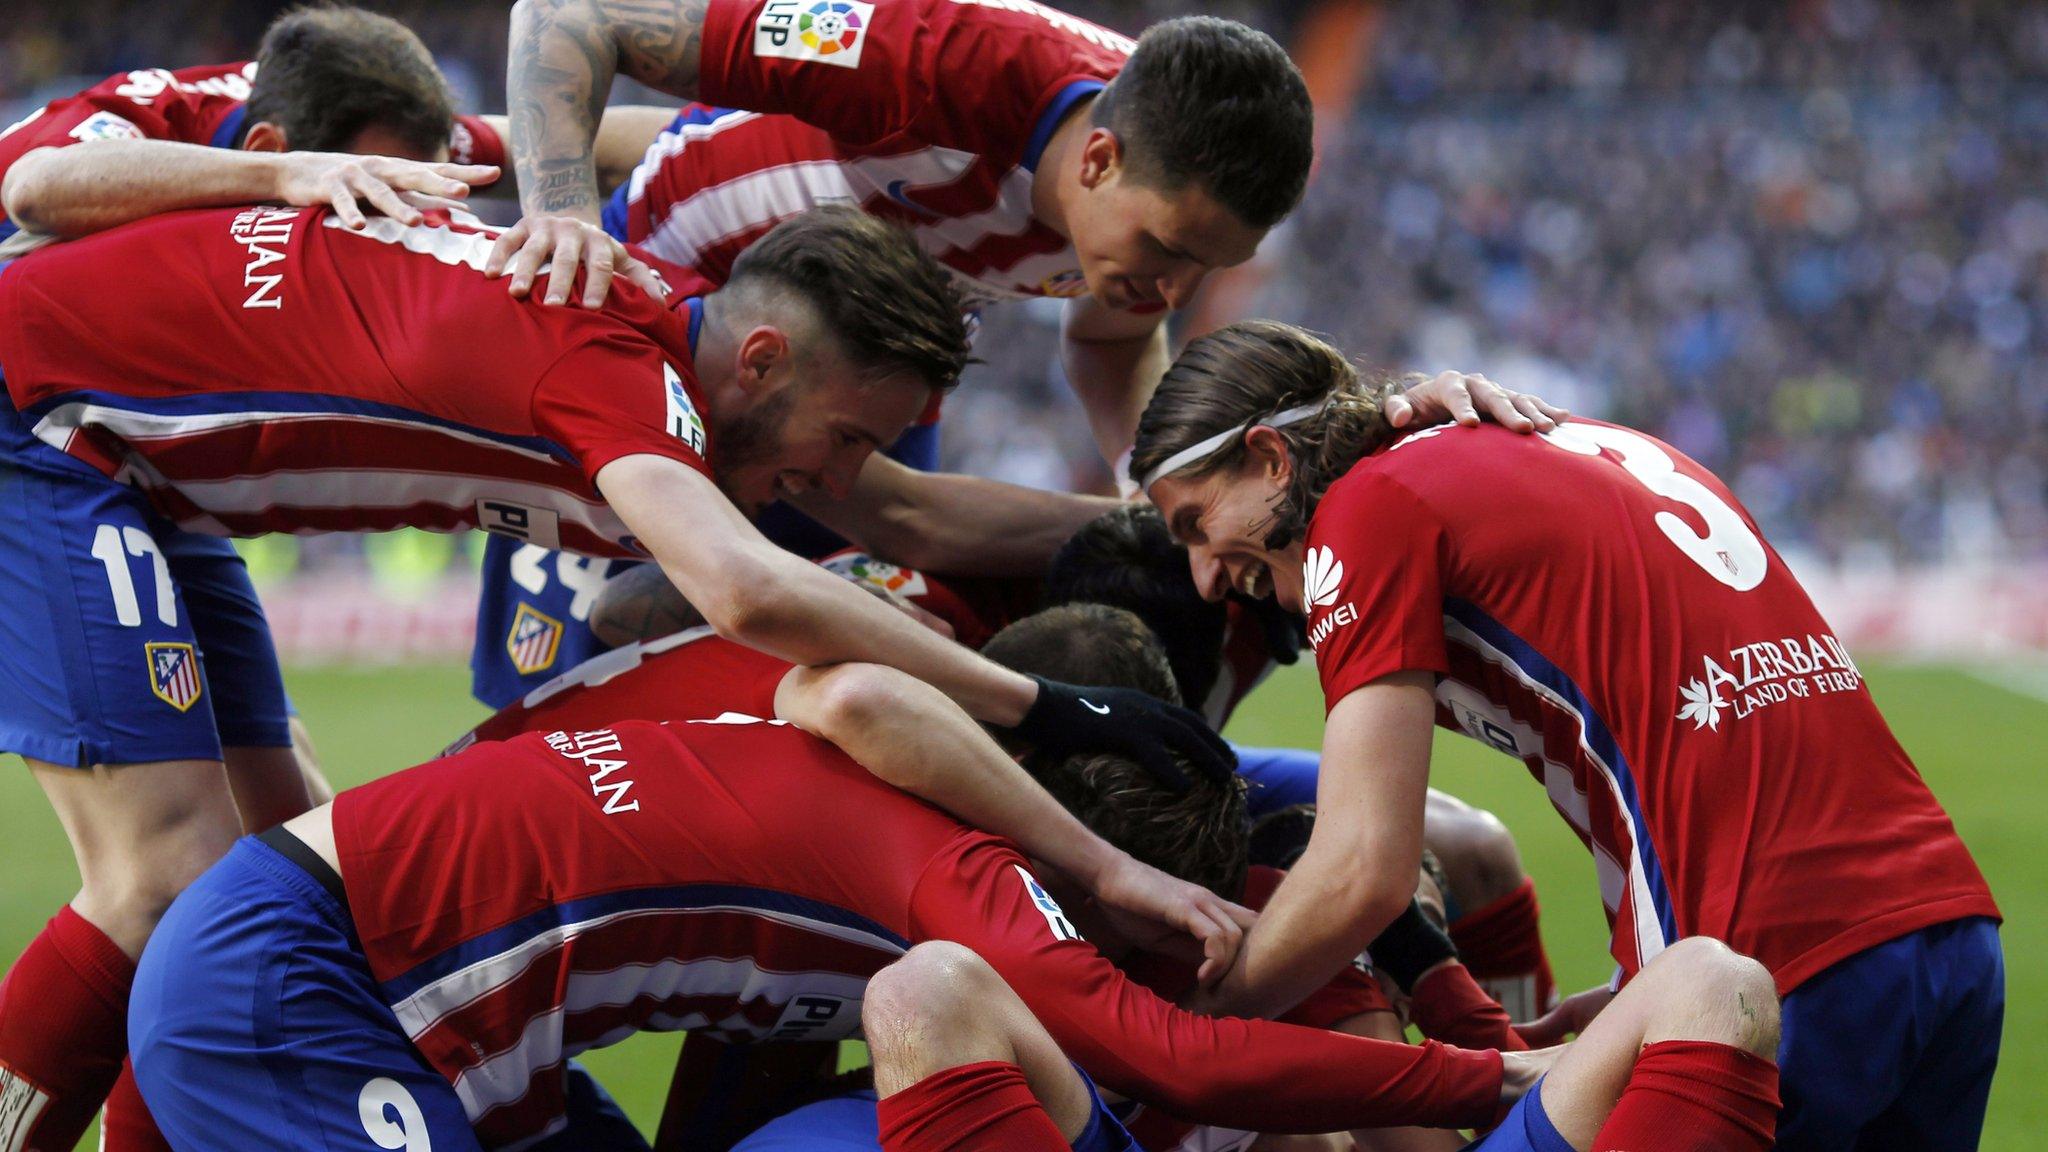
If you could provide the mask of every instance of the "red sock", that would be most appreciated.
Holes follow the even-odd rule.
[[[1766,1152],[1773,1146],[1779,1106],[1777,1064],[1734,1046],[1698,1041],[1664,1041],[1644,1047],[1620,1100],[1594,1140],[1593,1152]]]
[[[1506,1009],[1516,1023],[1527,1023],[1553,1008],[1556,995],[1550,964],[1540,934],[1540,911],[1533,879],[1525,879],[1515,891],[1467,913],[1448,926],[1463,963],[1482,988]]]
[[[101,1152],[173,1152],[147,1110],[135,1081],[131,1064],[124,1062],[120,1074],[108,1096],[101,1120]]]
[[[1456,962],[1438,968],[1416,982],[1410,1001],[1410,1017],[1424,1036],[1455,1047],[1509,1051],[1527,1050],[1528,1044],[1513,1029],[1506,1011],[1477,984],[1468,971]]]
[[[66,905],[28,946],[0,985],[0,1148],[12,1152],[71,1152],[116,1081],[126,1054],[126,1014],[135,965],[110,938]]]
[[[887,1152],[1066,1152],[1070,1145],[1033,1094],[1020,1068],[1012,1063],[989,1061],[946,1069],[880,1101],[878,1109],[882,1147]]]

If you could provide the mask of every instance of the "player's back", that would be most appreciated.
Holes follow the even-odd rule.
[[[1328,681],[1379,612],[1337,566],[1440,590],[1445,677],[1438,688],[1439,720],[1527,761],[1565,817],[1593,844],[1623,966],[1632,970],[1680,935],[1713,935],[1766,962],[1787,990],[1836,959],[1921,926],[1996,910],[1966,849],[1876,709],[1853,661],[1734,496],[1711,474],[1653,438],[1614,426],[1578,420],[1542,437],[1520,437],[1496,428],[1429,430],[1361,463],[1331,489],[1318,512],[1306,569],[1312,636],[1333,702],[1345,685]]]
[[[493,231],[436,216],[415,227],[376,217],[352,232],[325,210],[251,207],[173,213],[37,252],[0,272],[0,362],[13,402],[41,440],[144,488],[182,526],[217,532],[450,528],[485,521],[485,497],[516,507],[530,524],[538,507],[562,524],[538,542],[629,555],[585,477],[604,445],[631,437],[701,453],[703,433],[666,435],[676,363],[688,372],[690,320],[625,284],[599,312],[514,301],[481,273]]]
[[[731,717],[701,722],[626,723],[489,742],[345,793],[334,804],[335,837],[351,911],[374,974],[414,1044],[451,1080],[485,1133],[529,1136],[559,1110],[559,1077],[535,1077],[568,1056],[639,1029],[699,1029],[733,1040],[838,1038],[854,1031],[866,977],[909,946],[912,891],[931,859],[963,838],[989,839],[880,782],[828,745],[784,724]]]

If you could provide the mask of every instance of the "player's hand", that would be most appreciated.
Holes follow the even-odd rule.
[[[1615,993],[1603,985],[1567,997],[1552,1011],[1530,1023],[1516,1026],[1515,1031],[1532,1047],[1562,1044],[1570,1037],[1582,1033],[1614,997]]]
[[[1134,759],[1163,785],[1183,793],[1194,784],[1182,767],[1183,761],[1203,779],[1225,781],[1236,769],[1235,757],[1227,744],[1196,714],[1134,689],[1107,687],[1083,687],[1032,676],[1040,690],[1029,710],[1013,730],[1019,739],[1055,756],[1082,751],[1110,752]]]
[[[1222,979],[1234,965],[1246,931],[1257,921],[1256,912],[1221,898],[1203,887],[1178,879],[1127,856],[1101,880],[1094,895],[1116,922],[1119,931],[1145,950],[1181,956],[1186,950],[1180,946],[1191,941],[1199,945],[1198,986],[1209,987]]]
[[[1505,1051],[1500,1053],[1503,1063],[1501,1105],[1504,1110],[1524,1097],[1551,1068],[1566,1050],[1563,1045],[1525,1051]]]
[[[580,306],[592,310],[602,307],[615,277],[622,276],[659,300],[666,301],[670,290],[657,272],[596,225],[571,216],[527,216],[499,236],[483,268],[487,277],[510,276],[509,292],[515,297],[526,298],[538,276],[547,275],[544,303],[555,306],[568,302],[579,268],[585,278]]]
[[[1476,426],[1488,418],[1511,430],[1524,433],[1550,430],[1570,416],[1568,410],[1551,405],[1534,395],[1515,392],[1479,375],[1447,371],[1387,399],[1383,412],[1393,428],[1424,427],[1450,421],[1466,426]]]
[[[424,209],[459,209],[473,187],[493,183],[501,173],[496,166],[422,162],[388,157],[315,152],[279,153],[275,199],[292,206],[331,206],[337,218],[349,229],[361,229],[368,223],[361,204],[409,226],[421,222]]]

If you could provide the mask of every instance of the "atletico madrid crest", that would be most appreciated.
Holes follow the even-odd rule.
[[[555,662],[563,629],[562,623],[522,602],[518,607],[506,642],[507,650],[518,673],[523,676],[545,671]]]
[[[145,644],[152,693],[182,713],[189,710],[200,698],[203,690],[201,672],[197,654],[192,644],[181,642],[154,642]]]

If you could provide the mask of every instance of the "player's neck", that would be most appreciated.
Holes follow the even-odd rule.
[[[1042,152],[1035,172],[1031,195],[1033,217],[1064,238],[1071,240],[1072,234],[1067,222],[1066,197],[1080,192],[1080,164],[1082,147],[1092,128],[1092,121],[1088,113],[1092,99],[1077,104],[1057,126]]]
[[[702,322],[691,360],[700,393],[706,401],[711,419],[719,422],[735,403],[744,404],[736,376],[738,341],[731,329],[731,306],[721,292],[713,292],[702,298]]]

